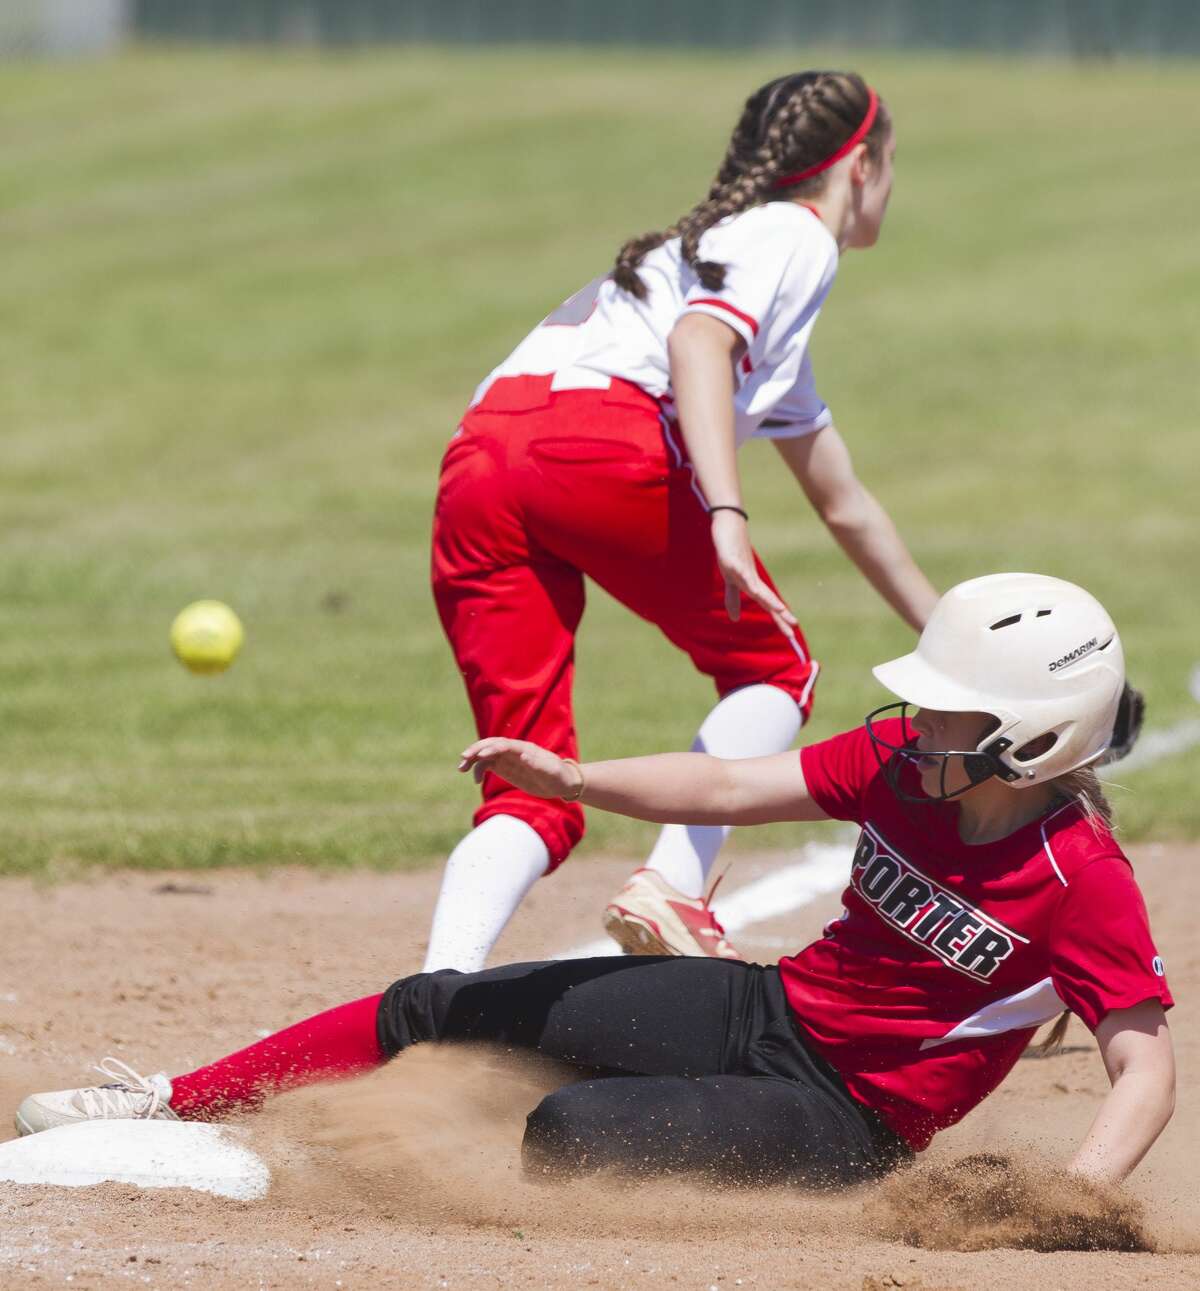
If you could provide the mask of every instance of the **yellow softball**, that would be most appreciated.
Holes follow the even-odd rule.
[[[241,621],[229,606],[214,600],[201,600],[188,605],[175,618],[170,629],[170,644],[177,658],[192,672],[206,674],[222,672],[232,664],[244,641],[244,631]]]

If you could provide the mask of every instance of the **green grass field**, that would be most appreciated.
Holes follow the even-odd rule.
[[[705,190],[741,101],[758,82],[800,63],[855,63],[882,88],[898,122],[897,190],[880,247],[847,259],[814,341],[819,385],[871,483],[938,584],[1009,567],[1049,572],[1084,582],[1114,611],[1157,727],[1194,716],[1186,678],[1200,651],[1197,406],[1200,329],[1200,85],[1194,68],[790,54],[730,57],[552,50],[469,53],[414,49],[361,55],[255,52],[143,52],[96,64],[6,66],[0,84],[0,312],[0,869],[54,875],[79,864],[188,866],[290,862],[410,867],[439,856],[468,823],[474,789],[452,771],[471,719],[427,592],[427,533],[440,451],[475,383],[548,309],[605,266],[626,235],[669,222]],[[867,665],[908,648],[911,638],[843,559],[764,444],[744,455],[756,539],[825,665],[812,738],[852,724],[882,699]],[[578,709],[586,756],[686,746],[712,697],[707,683],[650,630],[595,592],[580,640]],[[248,625],[245,655],[223,678],[193,678],[167,654],[166,627],[182,604],[205,595],[230,601]],[[1128,838],[1200,835],[1194,757],[1129,775],[1117,806]],[[594,815],[588,849],[646,846],[649,828]],[[740,846],[792,845],[794,829],[745,832]]]

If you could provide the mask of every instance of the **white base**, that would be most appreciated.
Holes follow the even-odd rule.
[[[0,1181],[20,1184],[77,1187],[109,1182],[129,1184],[144,1188],[186,1188],[241,1200],[254,1200],[266,1195],[270,1181],[269,1168],[253,1153],[232,1140],[236,1132],[218,1125],[156,1120],[99,1120],[64,1126],[0,1144]]]

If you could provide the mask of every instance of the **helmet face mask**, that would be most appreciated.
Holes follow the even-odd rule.
[[[1110,744],[1124,682],[1124,662],[1119,636],[1104,608],[1084,590],[1061,580],[1029,574],[1004,574],[975,579],[950,589],[938,602],[913,653],[874,668],[875,676],[899,697],[905,742],[898,746],[881,736],[876,723],[897,705],[877,709],[866,719],[873,746],[894,791],[908,799],[898,782],[903,767],[941,757],[940,795],[923,794],[921,801],[956,797],[995,775],[1016,790],[1043,783],[1101,759]],[[973,748],[918,752],[907,721],[908,706],[945,713],[981,713],[994,719]],[[950,758],[960,759],[969,783],[947,793],[946,784]]]
[[[1000,760],[1000,755],[1012,744],[1004,736],[995,736],[996,726],[989,726],[982,735],[978,747],[974,749],[922,750],[917,747],[917,738],[909,723],[909,704],[902,700],[881,706],[867,715],[866,726],[876,760],[893,793],[904,802],[919,803],[948,801],[958,797],[994,776],[1007,781],[1015,780],[1018,775]],[[940,760],[938,793],[913,794],[902,788],[901,777],[906,766],[920,767],[920,762]],[[897,744],[884,736],[875,723],[898,716],[902,723],[902,744]],[[953,758],[960,759],[968,781],[956,789],[946,790],[947,774]]]

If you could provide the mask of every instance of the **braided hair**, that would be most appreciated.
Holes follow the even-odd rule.
[[[618,251],[613,272],[615,284],[639,299],[646,298],[647,290],[637,270],[646,254],[671,238],[680,236],[682,259],[693,267],[705,289],[716,291],[724,286],[725,265],[698,259],[699,242],[706,231],[721,220],[767,201],[778,178],[801,171],[832,155],[855,132],[867,113],[870,91],[861,77],[854,73],[807,71],[779,78],[761,87],[748,99],[707,197],[668,228],[629,239]],[[865,141],[871,161],[878,162],[892,125],[882,102]],[[820,174],[783,190],[791,198],[821,191],[828,176]]]

